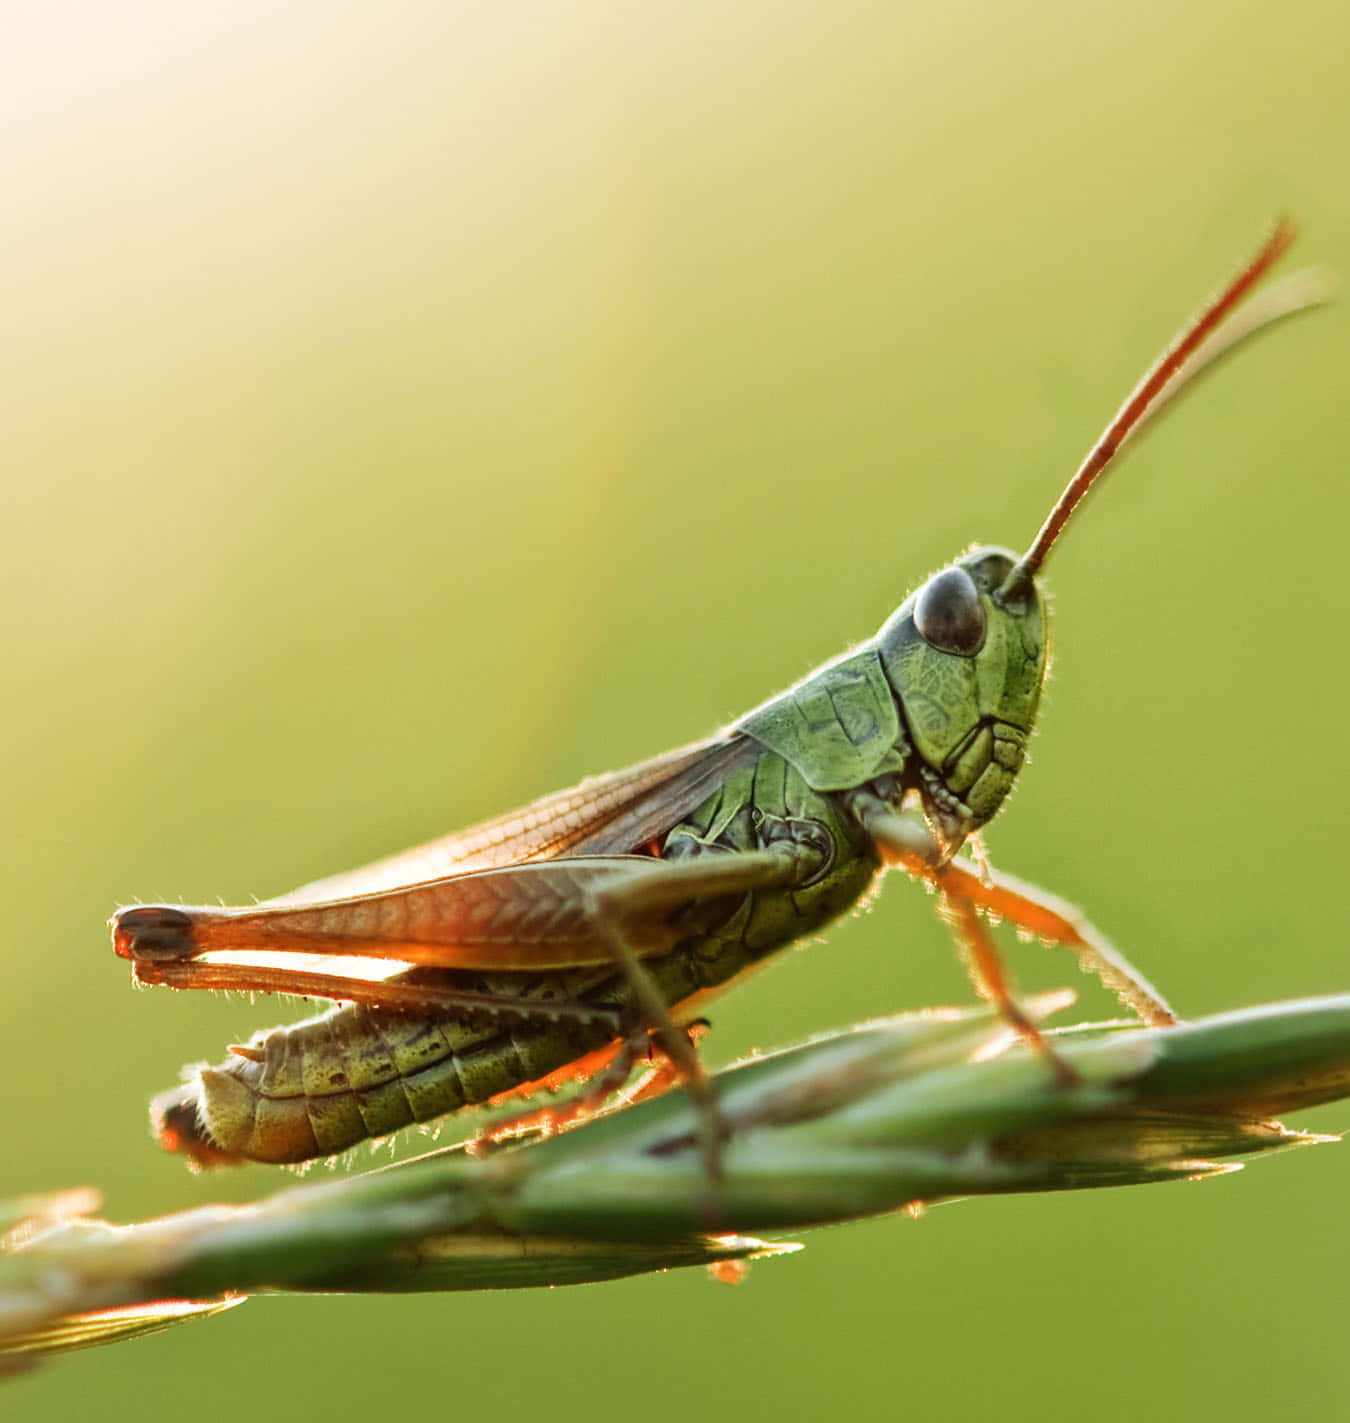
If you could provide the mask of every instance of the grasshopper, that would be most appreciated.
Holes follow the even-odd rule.
[[[682,1080],[715,1126],[715,1109],[691,1034],[706,998],[858,903],[888,866],[933,884],[976,986],[1065,1081],[1071,1076],[1017,1005],[984,918],[1007,919],[1025,933],[1068,948],[1148,1024],[1176,1022],[1168,1003],[1075,909],[983,863],[977,832],[998,812],[1023,763],[1047,670],[1048,625],[1039,574],[1069,518],[1124,444],[1200,372],[1247,337],[1318,300],[1304,273],[1246,300],[1293,238],[1284,222],[1156,361],[1083,460],[1025,554],[978,545],[921,584],[873,636],[708,739],[544,798],[514,813],[272,901],[242,908],[124,907],[111,918],[114,946],[140,984],[287,993],[336,1000],[322,1016],[257,1034],[226,1061],[158,1099],[153,1112],[161,1142],[199,1164],[246,1159],[294,1163],[335,1154],[365,1139],[543,1084],[588,1081],[573,1114],[594,1108],[630,1080],[641,1057],[658,1060],[647,1087]],[[970,840],[982,863],[955,857]],[[358,976],[357,959],[380,976]]]

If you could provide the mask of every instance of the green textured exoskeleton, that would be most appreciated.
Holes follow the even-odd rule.
[[[887,778],[919,792],[929,824],[951,853],[994,815],[1014,782],[1035,717],[1046,668],[1046,621],[1042,598],[1034,583],[1013,601],[1001,598],[998,591],[1017,565],[1015,555],[999,549],[976,549],[928,581],[895,612],[872,641],[821,669],[739,721],[737,728],[790,763],[814,791],[846,792]]]
[[[934,882],[980,989],[1065,1077],[1067,1073],[1014,1002],[980,913],[991,913],[1073,951],[1133,1008],[1154,1024],[1175,1021],[1162,997],[1072,910],[1036,890],[953,857],[1001,807],[1023,763],[1045,676],[1048,626],[1037,574],[1072,511],[1124,441],[1200,370],[1249,334],[1314,301],[1306,281],[1274,289],[1228,318],[1291,240],[1283,225],[1153,367],[1084,461],[1025,555],[978,547],[925,581],[870,639],[707,740],[619,773],[598,777],[487,824],[258,906],[230,909],[135,906],[113,916],[114,943],[139,982],[322,995],[345,1004],[308,1021],[262,1033],[157,1102],[154,1119],[162,1142],[201,1163],[225,1160],[302,1161],[537,1084],[591,1078],[585,1101],[553,1112],[555,1124],[622,1085],[653,1041],[704,1105],[712,1158],[718,1135],[715,1109],[688,1031],[707,997],[858,902],[887,863]],[[373,977],[341,971],[355,959],[375,961]]]

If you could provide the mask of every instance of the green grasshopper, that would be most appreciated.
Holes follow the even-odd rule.
[[[715,1110],[691,1034],[706,998],[857,903],[889,865],[933,883],[978,989],[1066,1080],[1070,1075],[1016,1005],[982,915],[1008,920],[1026,933],[1069,948],[1147,1023],[1176,1022],[1163,997],[1072,909],[1039,891],[955,855],[998,811],[1022,766],[1047,670],[1047,616],[1038,576],[1065,523],[1123,444],[1204,368],[1249,335],[1317,301],[1304,275],[1272,288],[1237,310],[1293,239],[1284,222],[1154,364],[1090,451],[1024,555],[978,546],[924,582],[871,638],[706,740],[553,795],[502,818],[269,902],[242,908],[125,907],[111,919],[114,945],[141,984],[290,993],[338,1001],[320,1017],[264,1032],[154,1105],[160,1141],[200,1164],[243,1159],[292,1163],[335,1154],[365,1139],[537,1086],[588,1080],[573,1115],[604,1102],[658,1049],[647,1090],[677,1077],[699,1098],[715,1135]]]

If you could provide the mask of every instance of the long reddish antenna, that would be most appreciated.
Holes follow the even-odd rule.
[[[1169,401],[1186,382],[1211,362],[1204,358],[1190,372],[1182,370],[1288,248],[1297,234],[1289,219],[1280,218],[1257,251],[1213,300],[1181,331],[1140,380],[1066,486],[1030,546],[999,589],[1000,597],[1016,596],[1040,568],[1073,513],[1109,465],[1121,446],[1163,396]],[[1272,320],[1289,312],[1283,308],[1268,319]]]

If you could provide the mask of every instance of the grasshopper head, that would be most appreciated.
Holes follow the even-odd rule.
[[[1047,661],[1047,627],[1044,600],[1033,577],[1020,581],[1011,597],[1003,589],[1017,562],[1016,556],[999,548],[976,548],[930,578],[892,615],[877,637],[882,663],[903,715],[916,757],[909,775],[922,798],[926,817],[950,854],[993,816],[1008,793],[1021,766],[1039,702]]]
[[[976,548],[928,580],[888,621],[876,639],[882,662],[905,719],[914,748],[905,779],[921,795],[927,819],[950,858],[968,835],[988,821],[1002,803],[1022,762],[1045,675],[1047,656],[1045,605],[1036,579],[1063,529],[1125,444],[1201,373],[1253,335],[1321,302],[1326,294],[1314,274],[1299,274],[1264,293],[1239,316],[1228,319],[1293,241],[1294,229],[1280,220],[1256,252],[1153,363],[1084,458],[1023,555],[1015,557],[1004,550]]]

